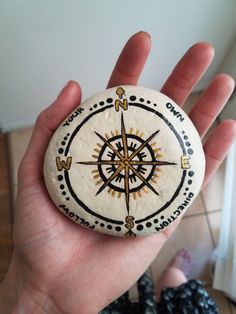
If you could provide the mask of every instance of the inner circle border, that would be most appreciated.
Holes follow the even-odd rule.
[[[64,177],[68,188],[72,196],[79,205],[86,211],[90,214],[98,218],[111,223],[118,225],[123,225],[126,221],[115,220],[101,215],[93,211],[80,199],[78,197],[74,191],[70,183],[69,175],[69,171],[64,170]],[[181,137],[175,129],[173,125],[165,118],[163,114],[158,111],[143,104],[135,102],[131,103],[129,101],[129,106],[139,107],[140,108],[148,111],[153,113],[163,120],[175,135],[177,139],[184,154],[186,154],[186,150],[183,141]],[[170,200],[163,206],[155,212],[148,216],[144,218],[133,221],[137,224],[141,223],[152,218],[160,213],[168,207],[174,200],[178,195],[184,183],[187,171],[183,169],[183,172],[180,183],[178,187]],[[71,135],[67,145],[64,152],[65,157],[68,155],[70,147],[72,143],[74,138],[84,124],[95,115],[104,111],[115,106],[111,104],[93,112],[86,117],[75,129]]]

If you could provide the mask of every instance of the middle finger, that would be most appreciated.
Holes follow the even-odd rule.
[[[165,83],[161,90],[162,94],[163,93],[175,101],[178,105],[182,106],[184,102],[190,93],[194,86],[200,79],[208,67],[212,60],[214,56],[214,49],[210,44],[206,43],[197,43],[189,49],[178,63]]]

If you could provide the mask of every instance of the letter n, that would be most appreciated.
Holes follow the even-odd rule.
[[[117,99],[115,101],[115,110],[118,111],[119,111],[119,107],[121,107],[125,110],[129,109],[128,108],[128,104],[127,99],[123,99],[123,103],[121,100]]]
[[[72,160],[72,157],[67,157],[66,161],[62,160],[60,160],[60,157],[56,157],[56,163],[58,171],[62,171],[63,169],[68,170],[70,169]]]

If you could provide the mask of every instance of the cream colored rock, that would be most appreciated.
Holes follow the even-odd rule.
[[[52,200],[61,212],[75,222],[83,226],[105,233],[118,236],[143,236],[155,233],[168,227],[185,212],[199,192],[204,177],[205,161],[200,138],[192,123],[185,113],[171,99],[156,91],[147,88],[128,86],[121,86],[106,90],[86,100],[62,123],[53,136],[45,155],[44,172],[45,183]]]

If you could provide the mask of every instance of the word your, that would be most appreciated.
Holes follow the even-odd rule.
[[[80,114],[83,112],[84,108],[77,108],[69,117],[66,121],[67,122],[63,123],[63,126],[69,126],[72,121]]]
[[[176,111],[175,107],[170,103],[166,103],[166,106],[168,110],[169,108],[170,112],[172,112],[174,116],[182,122],[184,121],[184,117],[182,115],[179,111]]]

